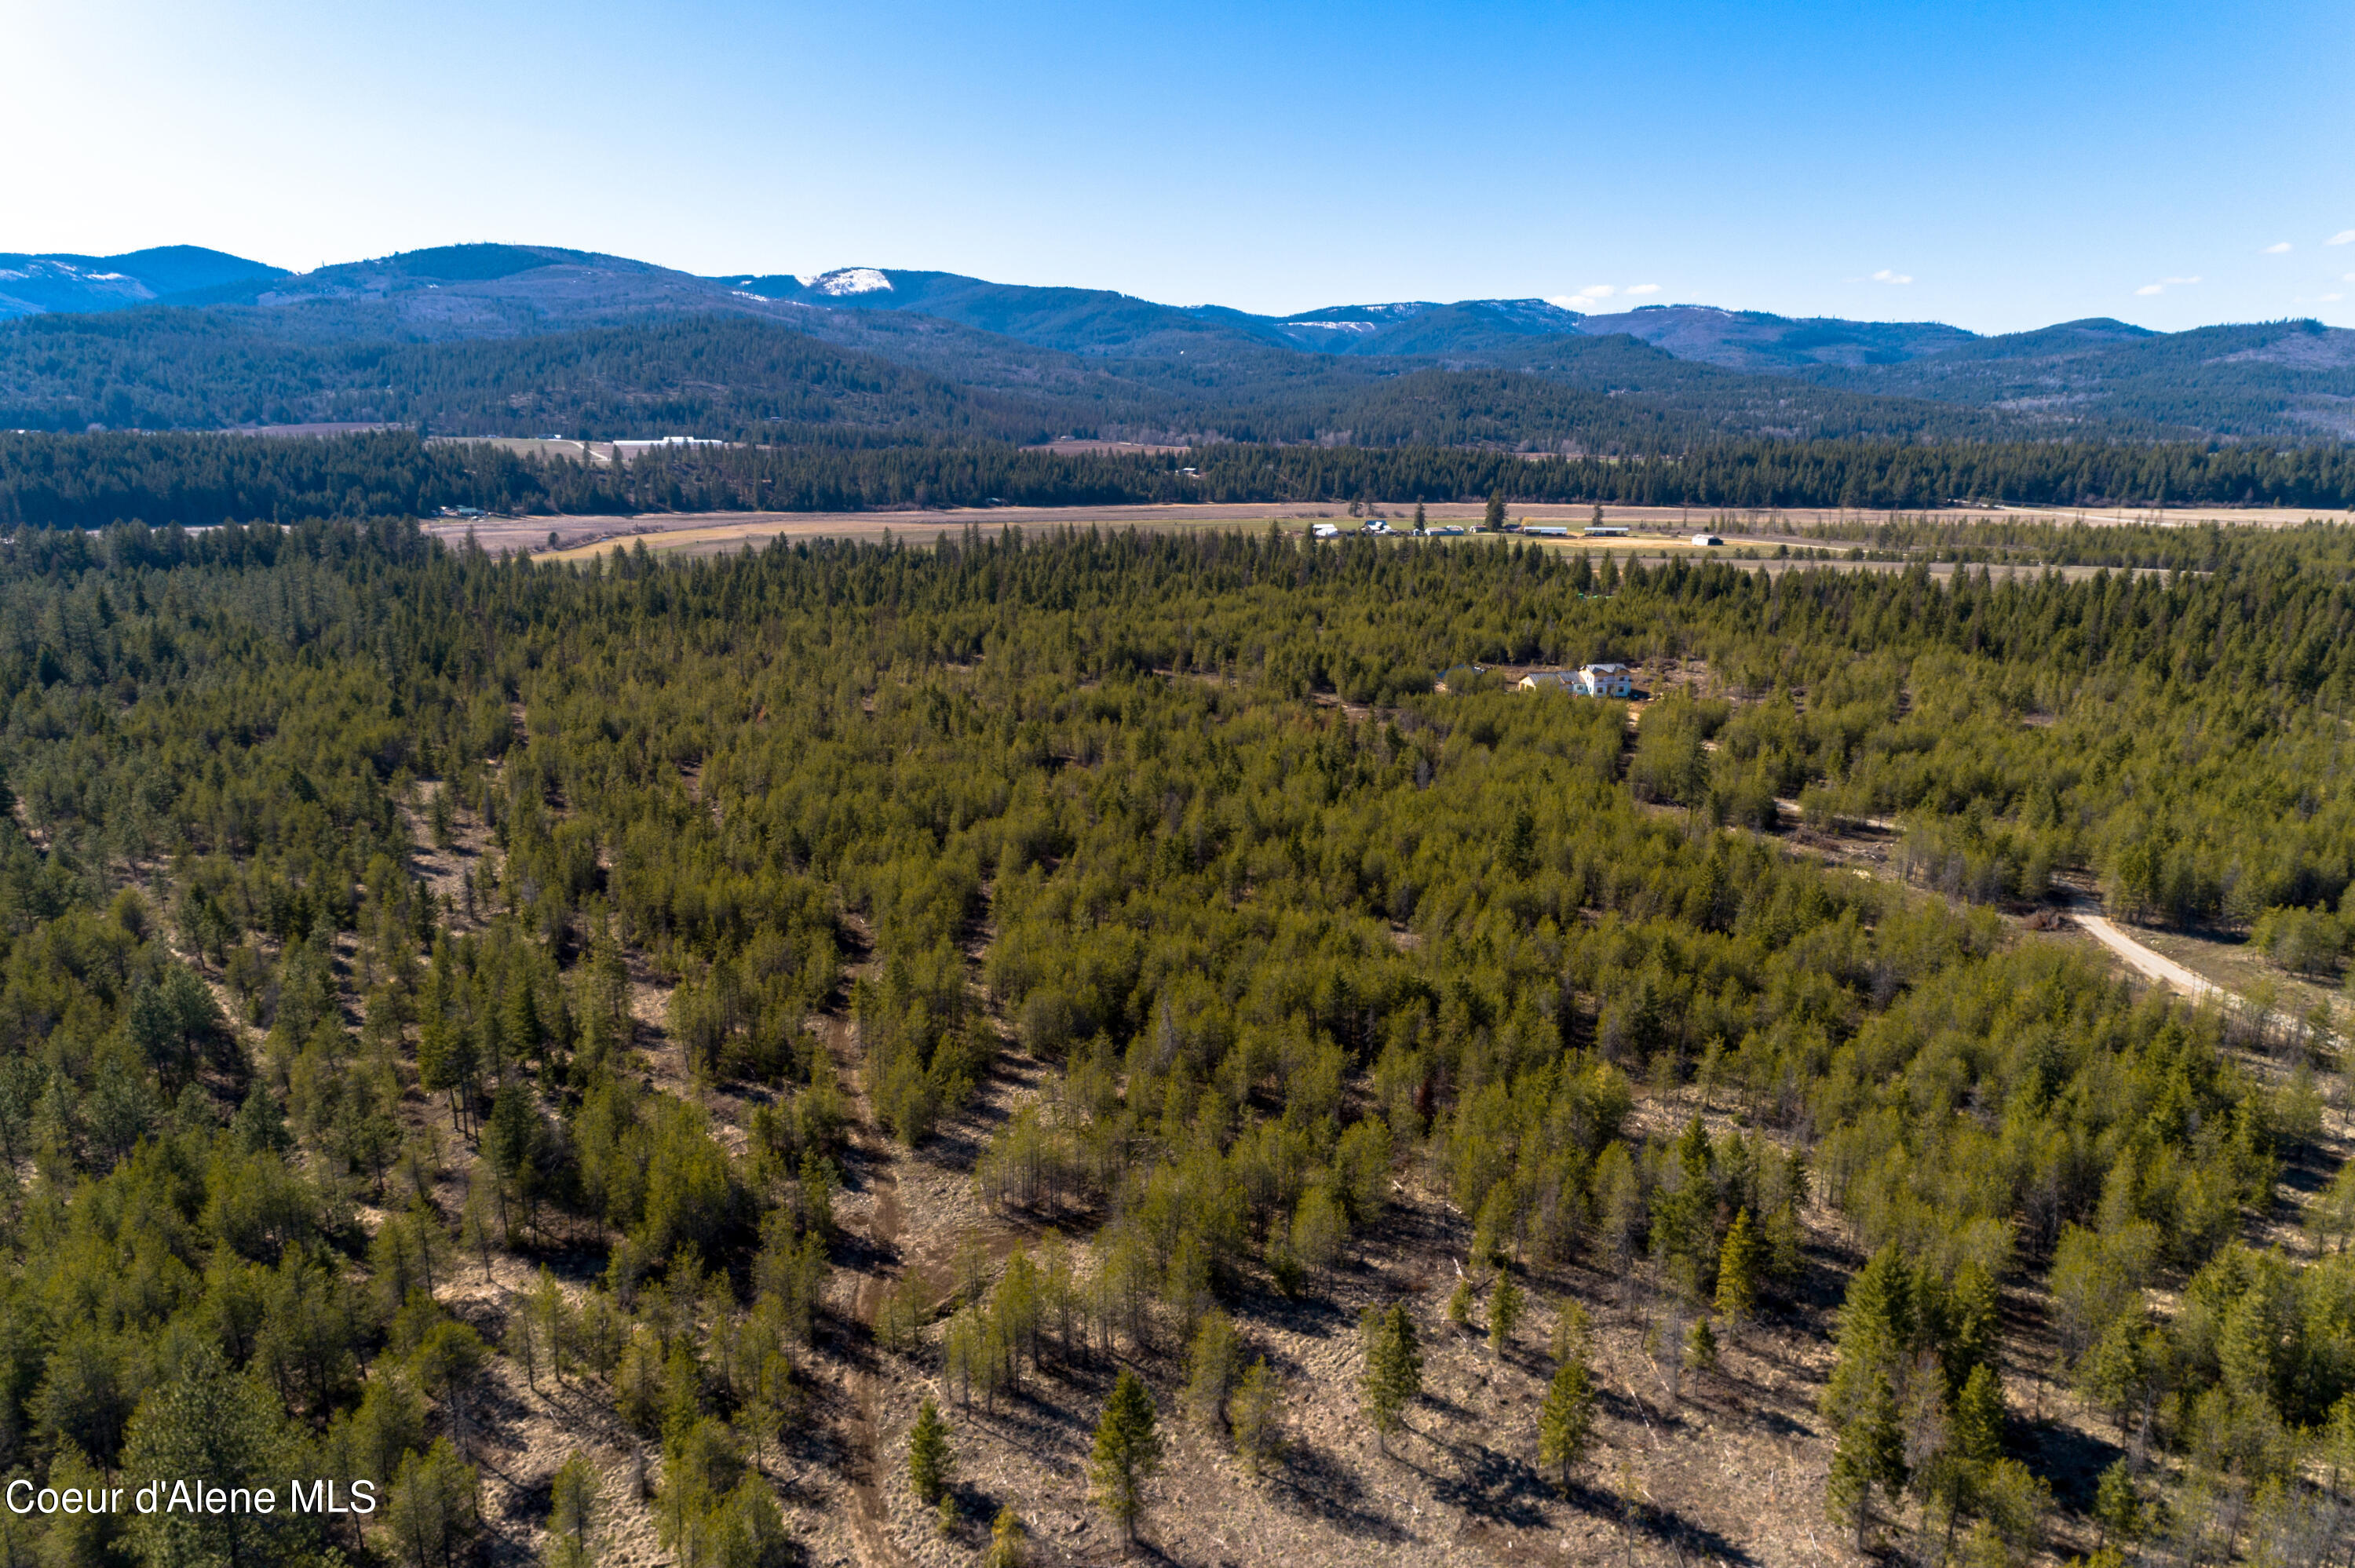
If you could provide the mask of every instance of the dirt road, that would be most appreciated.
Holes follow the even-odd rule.
[[[2073,916],[2078,925],[2146,978],[2164,983],[2194,1001],[2211,996],[2236,1005],[2240,1000],[2232,993],[2133,938],[2105,916],[2079,911]]]

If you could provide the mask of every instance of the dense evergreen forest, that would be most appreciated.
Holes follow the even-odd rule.
[[[0,422],[36,429],[234,428],[242,425],[314,422],[404,422],[453,434],[532,435],[552,429],[607,438],[679,429],[709,435],[790,430],[794,440],[1036,440],[1060,417],[1053,401],[954,386],[929,373],[751,321],[670,318],[620,327],[445,344],[420,343],[376,323],[382,334],[339,332],[318,340],[242,328],[213,313],[165,309],[98,316],[37,316],[0,326]]]
[[[2355,1440],[2355,1261],[2265,1244],[2282,1170],[2317,1161],[2330,1022],[2288,1033],[2169,1002],[2005,917],[2083,884],[2122,917],[2264,931],[2282,962],[2335,975],[2355,910],[2355,539],[2344,530],[2117,534],[2118,565],[2173,536],[2201,554],[2164,572],[1887,574],[1578,561],[1498,541],[1305,547],[1275,535],[961,534],[923,548],[813,543],[676,565],[635,552],[571,568],[449,549],[389,518],[212,529],[21,529],[0,546],[0,1467],[53,1489],[186,1475],[252,1488],[314,1475],[382,1489],[376,1515],[0,1516],[11,1564],[457,1563],[480,1551],[586,1568],[622,1516],[645,1513],[674,1562],[757,1568],[795,1561],[873,1379],[930,1379],[905,1467],[941,1534],[978,1546],[957,1499],[989,1497],[995,1552],[1046,1505],[1013,1488],[959,1492],[946,1434],[976,1454],[998,1409],[1085,1397],[1096,1498],[1124,1533],[1153,1494],[1156,1399],[1251,1476],[1284,1475],[1282,1371],[1243,1357],[1280,1317],[1363,1299],[1412,1211],[1462,1222],[1445,1325],[1393,1296],[1364,1321],[1367,1463],[1454,1416],[1423,1398],[1425,1336],[1483,1316],[1502,1378],[1520,1320],[1553,1322],[1543,1409],[1508,1407],[1460,1440],[1526,1470],[1544,1505],[1653,1528],[1664,1514],[1604,1476],[1596,1421],[1646,1406],[1593,1388],[1590,1312],[1678,1325],[1658,1361],[1697,1369],[1845,1288],[1820,1469],[1785,1507],[1935,1563],[2024,1563],[2061,1530],[2105,1560],[2335,1562]],[[881,1180],[873,1128],[910,1150],[969,1140],[964,1185],[1017,1241],[894,1271],[845,1217]],[[250,501],[261,483],[427,485],[468,450],[374,441],[200,449],[257,456],[180,493]],[[2005,1393],[2038,1326],[2118,1459],[2079,1498]],[[1657,689],[1631,734],[1627,705],[1433,685],[1443,670],[1600,659],[1635,662]],[[1903,883],[1837,874],[1788,847],[1785,801],[1826,831],[1867,816],[1902,825]],[[1203,473],[1383,474],[1366,453],[1203,452]],[[165,484],[127,440],[87,443],[74,483]],[[546,1389],[559,1454],[518,1456],[500,1423]],[[653,1455],[624,1498],[570,1447]],[[2014,530],[2017,556],[2087,552],[2083,535]],[[2355,1185],[2332,1181],[2316,1234],[2343,1243]],[[1017,1061],[1038,1093],[975,1120]],[[2238,456],[2176,451],[2169,484]],[[18,497],[38,442],[0,446]]]
[[[1210,445],[1184,454],[1061,454],[1002,446],[845,445],[654,449],[619,466],[524,456],[486,443],[425,441],[407,431],[273,440],[213,435],[0,435],[0,526],[98,528],[126,521],[201,527],[229,522],[429,515],[442,506],[564,514],[730,510],[833,511],[943,506],[1388,501],[1591,502],[1732,508],[1834,507],[1881,510],[1942,506],[1955,499],[2062,505],[2249,504],[2339,509],[2355,505],[2355,457],[2345,446],[2269,450],[2174,444],[1811,442],[1743,441],[1627,458],[1542,458],[1464,448]]]

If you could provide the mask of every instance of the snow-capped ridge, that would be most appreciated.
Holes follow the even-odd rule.
[[[796,281],[805,289],[828,296],[841,296],[891,290],[892,284],[883,271],[875,268],[858,267],[840,269],[815,275],[795,275]]]

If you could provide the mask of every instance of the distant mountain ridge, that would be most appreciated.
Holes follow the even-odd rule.
[[[2104,318],[1989,337],[1931,322],[1854,322],[1672,303],[1597,314],[1540,299],[1364,302],[1270,316],[1215,305],[1173,306],[1105,290],[1007,284],[939,271],[852,266],[820,274],[691,274],[625,258],[554,247],[473,243],[421,249],[297,273],[192,246],[108,256],[0,255],[0,424],[51,429],[325,417],[513,424],[519,434],[572,417],[600,427],[693,413],[698,433],[737,434],[730,420],[826,416],[910,439],[937,414],[939,439],[982,430],[1327,440],[1442,440],[1567,450],[1739,434],[1966,438],[2055,435],[2332,439],[2355,437],[2355,334],[2307,321],[2159,333]],[[482,359],[483,386],[459,392],[473,362],[456,348],[421,356],[402,347],[549,337],[548,351]],[[837,353],[755,352],[715,324],[731,320],[819,340]],[[596,333],[694,316],[715,327],[659,334],[648,354]]]
[[[171,245],[107,257],[69,254],[0,254],[0,320],[37,313],[101,312],[165,301],[231,282],[283,276],[283,270],[198,247]]]

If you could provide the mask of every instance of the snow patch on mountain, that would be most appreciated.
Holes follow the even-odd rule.
[[[872,268],[847,268],[815,275],[796,275],[796,281],[805,288],[827,296],[842,296],[891,290],[892,284],[881,270]]]

